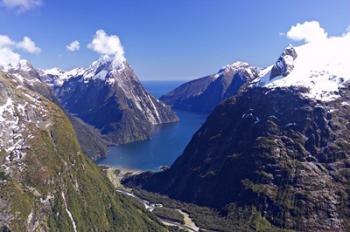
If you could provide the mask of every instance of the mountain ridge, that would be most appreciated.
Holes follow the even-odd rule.
[[[323,39],[297,46],[288,45],[275,63],[267,67],[263,68],[254,67],[244,62],[238,61],[230,65],[226,65],[215,74],[186,82],[167,94],[163,95],[160,99],[175,108],[202,113],[210,113],[221,101],[233,96],[237,93],[242,85],[249,83],[270,88],[278,87],[299,86],[303,86],[310,89],[309,96],[318,100],[332,100],[337,97],[338,87],[349,80],[350,71],[346,60],[350,59],[349,54],[350,52],[349,47],[350,33],[346,33],[340,37],[332,37]],[[232,77],[233,87],[231,91],[226,91],[227,84],[231,82]],[[245,71],[247,72],[239,78],[235,77],[237,71]],[[227,79],[221,83],[217,80],[220,78]]]
[[[217,73],[204,77],[187,82],[181,85],[174,90],[160,97],[160,99],[174,108],[178,109],[203,113],[208,113],[212,111],[219,102],[236,94],[242,86],[258,77],[258,69],[244,62],[238,61],[232,64],[227,65],[220,69]]]
[[[348,36],[340,42],[332,38],[312,44],[307,44],[297,48],[287,47],[275,64],[261,71],[260,76],[239,90],[236,95],[220,103],[210,115],[205,123],[195,134],[183,153],[169,169],[155,173],[149,172],[126,178],[123,182],[128,186],[137,187],[167,195],[175,199],[214,208],[224,215],[230,215],[237,206],[247,209],[252,207],[257,209],[264,218],[277,227],[299,231],[348,231],[350,227],[349,191],[350,129],[348,121],[350,117],[350,74],[347,69],[338,68],[349,64],[349,46],[343,47],[338,44],[349,43]],[[315,53],[314,47],[319,48],[319,42],[330,49],[334,48],[337,57],[331,56],[320,49]]]

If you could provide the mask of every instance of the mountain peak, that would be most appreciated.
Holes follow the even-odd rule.
[[[126,64],[126,59],[121,59],[114,56],[106,55],[104,55],[92,63],[89,67],[92,68],[107,68],[112,70],[116,69],[117,70],[124,68]]]
[[[63,83],[67,80],[74,77],[83,75],[84,71],[85,73],[85,68],[75,68],[69,71],[66,71],[57,67],[55,67],[50,69],[44,70],[42,70],[43,75],[45,76],[44,80],[48,85],[53,86],[62,86]]]
[[[69,71],[65,71],[57,67],[46,70],[43,70],[43,72],[46,77],[45,81],[49,84],[57,87],[61,86],[65,81],[71,79],[69,78],[83,77],[84,82],[88,82],[90,80],[100,79],[105,81],[111,72],[120,72],[126,69],[128,65],[125,58],[124,59],[113,56],[107,55],[103,55],[98,59],[92,62],[89,66],[85,68],[83,67],[75,68]],[[111,83],[113,81],[108,81]]]
[[[238,72],[244,72],[248,73],[249,76],[253,76],[254,71],[252,71],[256,69],[248,63],[246,62],[241,61],[237,61],[235,62],[222,67],[217,73],[215,76],[216,78],[222,75],[227,76],[225,77],[232,76]]]
[[[294,68],[294,61],[297,57],[298,56],[296,51],[294,47],[292,45],[288,45],[283,52],[277,61],[272,68],[271,72],[270,79],[271,80],[276,77],[282,75],[282,76],[286,76],[290,73],[291,73]]]
[[[84,75],[84,81],[87,81],[91,79],[97,79],[106,80],[106,79],[110,72],[120,72],[127,68],[127,63],[125,58],[123,59],[108,55],[104,55],[99,58],[99,59],[95,61],[85,70]]]
[[[61,75],[65,73],[66,72],[62,69],[57,67],[52,67],[54,68],[43,70],[42,70],[45,75]]]
[[[305,96],[314,99],[324,101],[331,101],[339,97],[339,90],[346,82],[350,81],[350,35],[346,35],[342,37],[335,37],[308,43],[297,47],[289,46],[285,49],[275,64],[262,71],[260,77],[257,81],[257,85],[270,88],[283,87],[303,87],[309,89]]]
[[[251,66],[247,63],[242,61],[238,61],[234,62],[234,63],[223,66],[218,72],[219,73],[229,70],[235,70],[243,68],[247,68]]]
[[[1,65],[0,63],[0,70],[4,71],[5,72],[28,72],[34,70],[34,69],[30,62],[24,59],[20,59],[16,62],[8,62]]]

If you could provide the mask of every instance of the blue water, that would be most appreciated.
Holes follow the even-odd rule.
[[[142,81],[142,83],[146,90],[147,90],[154,96],[158,98],[163,95],[173,90],[177,87],[186,82],[187,81]]]
[[[116,146],[110,148],[105,159],[99,161],[98,163],[111,166],[145,170],[152,170],[159,169],[160,166],[170,166],[175,160],[181,154],[193,135],[205,121],[206,117],[205,115],[182,111],[175,111],[180,118],[180,122],[155,127],[151,139],[146,141],[136,142],[131,144]],[[148,81],[143,83],[146,89],[155,96],[158,97],[167,92],[173,89],[183,82],[177,81]]]

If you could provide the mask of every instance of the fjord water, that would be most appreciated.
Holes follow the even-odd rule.
[[[156,126],[153,131],[152,137],[150,140],[137,142],[131,144],[116,146],[110,148],[105,159],[98,161],[98,164],[108,165],[110,166],[146,170],[155,170],[162,166],[170,166],[175,160],[181,154],[193,135],[205,121],[207,115],[205,115],[182,111],[175,111],[181,120],[177,123]],[[156,97],[159,97],[180,85],[184,81],[144,81],[143,85],[150,93]]]

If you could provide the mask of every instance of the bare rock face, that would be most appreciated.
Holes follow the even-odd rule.
[[[271,71],[270,80],[271,80],[277,76],[286,76],[291,73],[291,72],[294,68],[293,62],[297,57],[298,56],[296,51],[293,46],[289,45],[284,51],[277,61],[273,66]]]
[[[185,83],[169,93],[161,97],[160,99],[174,108],[201,113],[209,113],[222,101],[237,94],[240,89],[258,76],[258,70],[246,63],[242,62],[236,62],[226,66],[221,69],[215,74]]]
[[[47,73],[43,79],[51,85],[62,106],[70,113],[98,129],[111,143],[118,144],[123,144],[141,140],[148,139],[153,125],[175,122],[178,120],[177,116],[169,107],[152,96],[145,90],[132,69],[126,62],[116,64],[112,58],[106,56],[101,58],[85,69],[77,69],[71,72],[54,74]]]
[[[177,159],[170,169],[157,173],[147,173],[124,180],[126,184],[169,195],[170,197],[218,209],[223,215],[230,214],[231,205],[247,208],[254,207],[275,226],[300,231],[350,231],[350,209],[349,204],[350,184],[350,129],[349,125],[350,113],[350,90],[348,86],[341,89],[340,93],[342,97],[332,102],[320,102],[305,97],[302,93],[308,89],[296,88],[280,88],[270,89],[257,87],[251,88],[237,96],[226,101],[217,107],[205,124],[195,135],[182,156]]]

